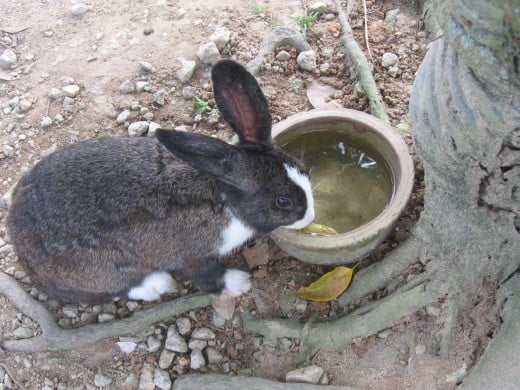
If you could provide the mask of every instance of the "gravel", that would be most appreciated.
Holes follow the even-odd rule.
[[[15,65],[17,61],[17,57],[15,52],[11,49],[5,49],[3,53],[0,56],[0,68],[10,68],[14,65]]]
[[[301,51],[297,58],[297,63],[300,68],[304,70],[311,71],[311,72],[317,69],[316,54],[317,53],[313,50],[309,50],[305,51]]]
[[[310,365],[312,366],[305,367],[290,371],[286,375],[286,382],[295,382],[304,383],[317,384],[320,380],[324,373],[324,369],[316,365]]]
[[[207,42],[198,47],[197,56],[204,64],[215,64],[220,58],[220,53],[217,46],[214,42]]]
[[[119,87],[119,89],[120,93],[125,94],[130,94],[134,92],[135,92],[135,85],[129,80],[125,80]]]
[[[190,357],[190,368],[194,370],[199,370],[205,366],[206,364],[204,357],[201,350],[200,349],[196,349],[191,352]]]
[[[396,65],[398,61],[398,58],[396,54],[389,52],[387,52],[383,54],[381,62],[381,65],[386,68]]]
[[[128,135],[131,137],[136,137],[141,136],[147,132],[149,127],[149,122],[145,121],[139,121],[131,123],[128,127]]]
[[[187,353],[189,349],[187,344],[183,337],[179,334],[175,326],[170,326],[168,329],[164,348],[171,351],[176,352],[183,353]]]
[[[189,60],[181,59],[181,67],[176,73],[177,78],[183,83],[185,83],[189,81],[193,75],[194,72],[196,67],[196,62],[194,61]]]
[[[231,36],[231,32],[228,28],[224,27],[220,27],[216,29],[216,31],[209,37],[209,41],[215,43],[216,47],[217,47],[218,51],[222,51],[226,45],[230,40]]]

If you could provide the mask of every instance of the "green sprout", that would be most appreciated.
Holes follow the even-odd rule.
[[[195,97],[195,103],[197,107],[198,105],[198,113],[202,114],[203,113],[212,109],[208,102],[198,97]]]
[[[305,13],[305,15],[298,17],[295,18],[296,22],[298,23],[302,30],[304,34],[305,34],[307,30],[311,28],[313,24],[317,19],[318,17],[318,12],[314,12],[309,14]]]
[[[255,4],[252,9],[253,14],[257,16],[262,14],[266,11],[266,7],[262,5],[258,4]]]

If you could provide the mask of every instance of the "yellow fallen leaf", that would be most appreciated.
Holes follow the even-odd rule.
[[[322,302],[331,301],[340,295],[349,285],[353,274],[354,268],[349,268],[344,266],[340,266],[335,268],[331,271],[323,275],[317,280],[306,287],[300,287],[297,292],[299,296],[308,300]]]
[[[304,233],[309,234],[330,235],[337,235],[338,233],[335,229],[326,225],[316,223],[312,223],[300,230]]]

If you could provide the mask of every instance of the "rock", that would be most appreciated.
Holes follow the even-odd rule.
[[[276,58],[277,60],[282,61],[286,61],[290,59],[291,58],[291,54],[288,52],[284,50],[281,50],[281,51],[277,53]]]
[[[462,382],[467,373],[467,364],[463,363],[462,367],[455,371],[451,373],[446,375],[446,382],[458,384]]]
[[[154,377],[154,369],[153,367],[149,365],[145,365],[141,371],[138,388],[138,390],[154,390],[155,388]]]
[[[384,21],[387,23],[392,24],[396,24],[397,20],[397,14],[401,11],[398,9],[393,9],[386,12]]]
[[[166,92],[164,89],[161,89],[154,94],[154,103],[160,106],[162,106],[165,104],[165,100]]]
[[[134,389],[138,388],[139,380],[135,372],[131,372],[125,379],[122,385],[123,388],[128,389]]]
[[[326,3],[321,1],[317,1],[310,5],[309,5],[308,9],[310,13],[323,13],[327,12],[328,8]]]
[[[170,368],[172,364],[175,357],[175,352],[170,351],[166,349],[164,349],[161,353],[160,355],[158,364],[161,369],[166,369]]]
[[[149,91],[150,89],[150,83],[147,81],[137,81],[135,85],[136,91],[139,92]]]
[[[400,69],[396,66],[392,66],[388,68],[388,74],[392,77],[394,78],[397,77],[399,70]]]
[[[117,116],[116,121],[118,124],[122,124],[126,122],[129,118],[131,113],[130,110],[126,109],[125,109]]]
[[[128,135],[131,137],[136,137],[141,136],[147,132],[149,127],[149,122],[145,121],[138,121],[130,124],[128,128]]]
[[[213,42],[208,42],[198,47],[197,56],[203,63],[208,64],[215,64],[220,58],[220,53],[215,43]]]
[[[410,125],[407,123],[400,123],[396,125],[395,128],[398,133],[402,135],[410,135]]]
[[[97,373],[94,377],[94,385],[97,387],[103,388],[107,388],[112,382],[112,378],[111,378],[100,373]]]
[[[192,339],[203,340],[214,340],[215,338],[215,334],[210,329],[205,327],[200,327],[202,328],[197,328],[193,330],[191,337]]]
[[[69,10],[70,14],[75,17],[79,17],[85,14],[89,9],[90,8],[86,5],[82,3],[78,3],[73,5],[69,8]]]
[[[148,352],[153,353],[158,352],[161,347],[162,344],[160,340],[156,337],[151,335],[147,339],[147,348]]]
[[[140,61],[139,63],[138,61],[139,71],[142,73],[148,73],[153,71],[153,65],[149,63],[144,61]]]
[[[25,113],[29,111],[31,109],[32,105],[32,101],[27,99],[20,99],[17,106],[17,111],[21,113]]]
[[[225,326],[226,320],[226,319],[215,311],[213,311],[211,322],[214,326],[218,328],[222,328]]]
[[[115,319],[115,315],[114,314],[106,313],[103,313],[99,314],[97,319],[98,323],[104,323],[109,322]]]
[[[207,348],[206,349],[206,353],[209,365],[210,364],[216,364],[221,363],[224,359],[224,358],[220,352],[214,347],[209,347]]]
[[[62,91],[64,95],[72,98],[76,97],[79,93],[80,91],[80,87],[76,85],[72,84],[71,84],[63,87],[62,86]]]
[[[189,349],[187,344],[183,337],[178,333],[174,326],[169,326],[165,343],[165,349],[175,352],[183,353],[187,353]]]
[[[195,87],[189,86],[187,86],[182,89],[182,95],[185,100],[189,100],[194,98],[196,96],[197,92]]]
[[[191,330],[191,322],[189,318],[185,317],[182,317],[177,319],[176,323],[178,331],[181,335],[185,335],[188,334]]]
[[[65,316],[69,318],[74,318],[78,317],[79,313],[79,310],[77,306],[73,304],[67,304],[63,306],[62,311]]]
[[[61,90],[57,88],[52,88],[48,95],[50,100],[55,100],[61,97],[62,95]]]
[[[121,351],[125,354],[129,354],[133,352],[134,352],[137,347],[137,345],[135,342],[127,341],[118,341],[117,344]]]
[[[382,58],[381,65],[386,68],[396,65],[398,61],[398,58],[396,54],[388,52],[387,52],[383,54]]]
[[[17,61],[17,57],[15,52],[11,49],[6,49],[0,56],[0,68],[10,68],[14,65],[15,65]]]
[[[4,144],[2,148],[3,153],[5,157],[10,157],[14,156],[15,151],[13,147],[7,144]]]
[[[300,52],[297,58],[297,63],[300,68],[304,70],[311,71],[312,71],[316,70],[317,66],[316,59],[316,54],[314,50],[307,50],[309,51],[304,51]]]
[[[191,352],[190,357],[190,368],[194,370],[198,370],[205,366],[206,364],[204,357],[201,350],[200,349],[196,349]]]
[[[50,127],[52,124],[52,119],[50,117],[46,116],[42,118],[40,124],[41,127],[44,128]]]
[[[221,50],[222,51],[225,46],[229,41],[231,37],[231,32],[228,28],[224,27],[220,27],[215,30],[215,32],[209,37],[209,41],[215,43],[216,46],[220,53]]]
[[[149,122],[149,125],[147,135],[153,137],[154,137],[157,129],[162,127],[161,126],[161,125],[155,122]]]
[[[172,384],[171,379],[168,372],[164,370],[160,369],[155,369],[154,374],[154,383],[158,388],[166,390],[170,390]]]
[[[194,61],[189,60],[181,59],[181,65],[180,69],[177,70],[176,75],[180,82],[184,83],[188,82],[191,78],[195,70],[196,66],[196,62]]]
[[[207,347],[207,341],[205,340],[190,339],[188,343],[188,348],[191,350],[199,349],[202,350]]]
[[[15,338],[20,339],[30,338],[34,336],[34,329],[26,327],[20,326],[13,331],[13,334]]]
[[[305,367],[291,371],[286,374],[286,382],[297,382],[304,383],[317,384],[324,373],[324,370],[320,367],[316,365],[310,365],[312,366]]]
[[[57,150],[57,146],[54,142],[48,149],[42,151],[41,154],[42,157],[45,157],[49,155]]]
[[[134,92],[135,91],[135,87],[133,83],[129,80],[125,80],[120,86],[119,89],[122,94],[130,94]]]

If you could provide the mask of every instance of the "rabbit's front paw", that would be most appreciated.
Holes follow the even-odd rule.
[[[159,300],[162,294],[169,292],[175,292],[176,289],[176,285],[175,281],[169,273],[165,272],[155,272],[146,276],[141,284],[141,285],[131,288],[127,295],[129,299],[136,300],[152,301]]]
[[[233,297],[237,297],[245,293],[250,290],[251,286],[250,275],[243,271],[235,269],[227,269],[223,277],[224,283],[223,295],[224,293]]]

